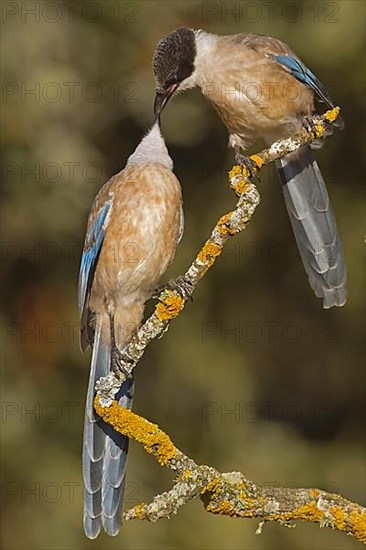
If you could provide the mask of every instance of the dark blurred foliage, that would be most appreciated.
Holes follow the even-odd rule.
[[[342,534],[305,524],[289,530],[277,525],[266,526],[261,537],[254,536],[257,523],[210,516],[197,501],[185,507],[176,518],[154,525],[129,522],[116,540],[104,536],[90,544],[82,532],[82,483],[80,462],[83,412],[90,356],[81,354],[78,347],[77,272],[88,210],[100,185],[122,167],[150,124],[154,86],[150,61],[158,38],[179,26],[189,26],[223,34],[243,31],[264,33],[284,39],[326,84],[343,111],[346,129],[329,138],[317,156],[329,188],[349,272],[349,301],[344,308],[325,311],[309,287],[296,250],[274,169],[264,169],[259,189],[263,200],[246,232],[230,242],[221,259],[198,288],[194,300],[161,340],[150,346],[137,370],[137,389],[134,409],[162,426],[188,455],[225,471],[240,469],[250,478],[272,485],[322,487],[361,503],[365,491],[364,450],[364,273],[363,250],[365,46],[365,3],[349,0],[338,2],[194,2],[190,1],[2,2],[2,313],[2,527],[3,549],[98,548],[352,549],[360,545]],[[224,127],[196,90],[174,99],[164,113],[163,128],[185,198],[186,230],[168,277],[184,272],[220,215],[234,206],[235,199],[227,184],[227,172],[233,161]],[[127,506],[146,500],[169,487],[172,478],[136,445],[132,443],[128,469]]]

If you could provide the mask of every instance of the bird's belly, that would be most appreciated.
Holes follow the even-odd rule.
[[[233,143],[231,139],[231,144],[236,145],[244,146],[258,139],[267,139],[267,135],[274,135],[278,138],[288,136],[292,134],[295,128],[299,126],[299,117],[296,112],[289,109],[284,106],[280,106],[269,103],[256,103],[242,98],[236,101],[230,100],[214,103],[214,107],[227,128],[231,136],[237,136],[238,140],[237,144]]]
[[[173,258],[178,240],[180,226],[181,204],[181,194],[179,182],[171,172],[158,165],[137,176],[131,183],[129,190],[127,185],[114,200],[112,215],[107,228],[103,245],[94,278],[90,303],[92,309],[105,307],[101,302],[115,303],[116,307],[128,308],[137,303],[144,303],[158,283]]]
[[[235,71],[228,75],[225,84],[207,89],[210,93],[205,93],[205,89],[202,90],[215,109],[226,126],[230,134],[238,137],[243,143],[249,143],[258,139],[266,139],[268,135],[276,135],[278,138],[288,136],[297,128],[303,115],[311,113],[313,104],[312,93],[308,88],[285,72],[281,70],[281,80],[277,74],[263,74],[259,71],[252,73],[247,79],[242,75],[235,77]]]

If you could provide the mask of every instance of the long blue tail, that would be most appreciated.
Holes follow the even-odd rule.
[[[314,292],[317,297],[323,298],[323,308],[345,305],[347,295],[346,282],[346,270],[341,243],[338,236],[334,214],[330,204],[326,187],[319,168],[313,156],[310,146],[304,146],[298,150],[280,159],[276,164],[280,175],[285,201],[303,264]]]
[[[97,538],[102,526],[106,533],[112,536],[117,535],[120,529],[125,481],[126,465],[129,441],[127,437],[115,432],[112,427],[103,422],[94,412],[93,405],[95,383],[99,377],[107,374],[110,369],[110,347],[101,342],[101,322],[97,319],[94,341],[84,423],[83,454],[84,502],[84,526],[85,534],[91,539]],[[116,397],[121,405],[131,410],[134,386],[133,381],[128,380],[124,383]]]

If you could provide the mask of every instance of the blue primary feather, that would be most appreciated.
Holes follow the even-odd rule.
[[[293,76],[310,87],[317,94],[320,99],[322,99],[329,108],[333,108],[334,104],[332,100],[327,92],[324,87],[311,70],[306,67],[303,63],[297,59],[293,57],[284,55],[273,55],[273,58],[280,64],[288,68]]]
[[[96,264],[104,238],[105,233],[105,229],[104,225],[113,199],[109,199],[103,206],[87,233],[85,241],[84,250],[82,255],[79,276],[79,305],[80,315],[82,315],[86,302]]]

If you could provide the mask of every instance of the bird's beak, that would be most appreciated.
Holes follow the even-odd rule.
[[[163,91],[164,92],[157,91],[156,93],[154,105],[154,112],[155,118],[158,118],[166,105],[178,87],[178,84],[172,84],[168,89]]]

